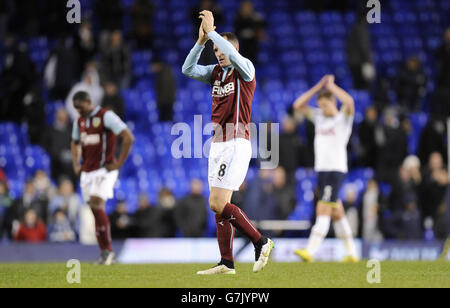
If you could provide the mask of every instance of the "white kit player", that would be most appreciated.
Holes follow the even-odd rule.
[[[315,125],[315,139],[314,143],[315,153],[315,170],[318,174],[318,184],[320,192],[319,201],[316,208],[316,222],[312,229],[306,249],[294,250],[297,255],[307,262],[311,262],[328,232],[333,219],[334,227],[336,234],[344,243],[347,255],[343,262],[359,262],[355,247],[351,228],[345,215],[345,211],[339,197],[339,193],[348,171],[347,154],[347,147],[352,131],[355,109],[353,98],[345,91],[334,83],[335,79],[333,75],[327,75],[316,85],[297,99],[294,104],[294,109],[303,112]],[[319,108],[312,108],[307,106],[308,102],[318,93],[318,102]],[[339,111],[336,98],[343,104]]]

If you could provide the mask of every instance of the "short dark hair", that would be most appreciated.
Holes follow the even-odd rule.
[[[239,40],[236,34],[235,34],[231,32],[224,32],[220,34],[221,36],[226,38],[229,42],[236,44],[238,47],[239,45]]]
[[[320,91],[318,95],[318,100],[322,99],[320,98],[325,98],[330,99],[334,98],[334,96],[332,92],[326,89],[324,89]]]
[[[85,91],[80,91],[76,93],[75,94],[73,97],[73,103],[75,104],[77,102],[82,102],[91,101],[90,94]]]

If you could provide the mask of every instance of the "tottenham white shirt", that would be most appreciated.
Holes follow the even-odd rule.
[[[334,117],[325,117],[321,109],[313,108],[311,114],[311,119],[315,125],[315,139],[314,143],[315,151],[315,172],[338,172],[347,173],[348,171],[347,152],[347,147],[352,131],[354,116],[352,115],[346,115],[345,112],[341,111]]]

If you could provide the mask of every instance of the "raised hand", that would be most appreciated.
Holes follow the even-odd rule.
[[[214,23],[214,17],[212,12],[207,10],[203,10],[205,11],[201,11],[200,14],[199,18],[202,19],[202,26],[205,33],[208,33],[215,30]]]
[[[200,45],[204,45],[209,39],[209,38],[203,28],[203,21],[199,28],[199,35],[198,44]]]

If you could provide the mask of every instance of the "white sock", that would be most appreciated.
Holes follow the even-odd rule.
[[[327,236],[330,226],[331,218],[328,216],[318,216],[315,224],[311,231],[307,248],[307,250],[310,254],[314,256],[317,251],[322,243],[324,238]]]
[[[346,217],[345,217],[338,221],[334,222],[334,227],[336,235],[344,242],[344,245],[348,256],[352,256],[356,257],[357,255],[352,232],[350,225]]]

